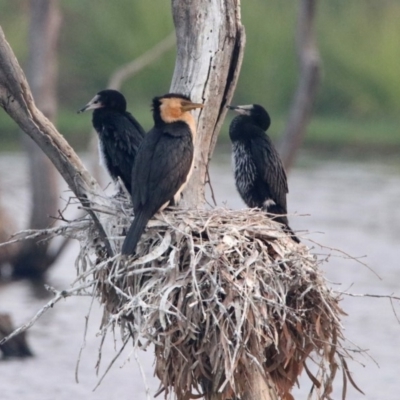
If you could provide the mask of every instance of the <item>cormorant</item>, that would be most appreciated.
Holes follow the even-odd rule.
[[[192,103],[189,97],[179,94],[171,93],[153,99],[152,105],[153,111],[154,126],[146,135],[139,149],[132,172],[132,198],[135,217],[129,229],[122,247],[122,254],[128,255],[134,254],[138,242],[148,222],[156,212],[165,208],[171,201],[176,204],[179,200],[182,191],[190,177],[193,166],[194,145],[196,133],[195,120],[189,111],[198,108],[203,108],[203,104]]]
[[[296,242],[300,242],[288,225],[286,196],[288,192],[287,176],[278,153],[269,137],[266,133],[271,123],[269,114],[262,106],[255,104],[240,106],[226,106],[241,115],[234,118],[230,124],[229,133],[233,148],[233,164],[236,187],[245,204],[251,208],[258,207],[270,213],[279,215],[274,219],[285,226],[285,230],[289,233]]]
[[[136,119],[130,113],[126,111],[127,105],[125,97],[119,92],[115,90],[108,89],[101,91],[84,107],[77,112],[80,113],[89,110],[94,110],[92,120],[93,126],[97,133],[99,138],[99,150],[101,161],[115,182],[120,177],[127,190],[131,193],[131,179],[132,169],[139,146],[145,135],[145,131]]]

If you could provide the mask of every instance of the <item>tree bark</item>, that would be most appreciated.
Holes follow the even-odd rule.
[[[194,168],[191,178],[183,193],[183,201],[186,206],[195,207],[203,207],[205,202],[205,186],[209,162],[211,158],[221,126],[224,120],[226,112],[226,105],[230,103],[238,79],[244,53],[245,37],[245,31],[241,23],[240,0],[210,0],[205,2],[198,0],[172,0],[172,7],[177,39],[177,57],[170,91],[189,95],[192,101],[205,103],[206,107],[198,114],[197,137],[195,145]],[[249,391],[247,399],[254,398],[261,400],[274,400],[274,390],[268,388],[262,376],[255,373],[249,385]],[[219,400],[225,397],[211,389],[205,395],[206,400]],[[251,397],[256,393],[258,397]]]
[[[98,197],[103,193],[97,183],[88,172],[77,155],[54,126],[36,107],[29,86],[12,50],[6,40],[3,32],[0,27],[0,106],[10,115],[23,131],[33,139],[50,159],[83,206],[88,208],[95,200],[97,207],[101,206],[98,201],[103,201],[105,205],[110,205],[105,196]],[[114,247],[107,237],[107,226],[103,226],[101,213],[88,209],[110,256],[114,254]]]
[[[320,59],[315,39],[314,26],[317,0],[301,0],[299,9],[296,35],[298,56],[300,67],[300,74],[298,84],[289,114],[289,118],[282,137],[279,148],[281,157],[284,165],[287,171],[291,168],[294,162],[297,151],[300,147],[304,139],[312,114],[313,105],[317,92],[320,75]]]
[[[192,101],[205,103],[206,107],[200,111],[197,127],[197,138],[195,146],[194,165],[193,173],[183,193],[183,203],[187,206],[202,206],[205,202],[205,185],[208,167],[226,111],[225,105],[229,104],[234,92],[239,74],[244,52],[245,34],[241,21],[240,8],[240,0],[210,0],[206,2],[198,0],[172,0],[173,17],[176,30],[177,44],[177,57],[170,91],[182,93],[191,97]]]
[[[250,367],[253,369],[248,372],[248,390],[245,394],[241,400],[253,400],[257,399],[262,400],[278,400],[279,398],[273,382],[266,379],[261,375],[259,370],[255,367]]]
[[[57,108],[57,97],[56,93],[57,81],[57,44],[61,22],[61,17],[58,0],[30,0],[29,53],[27,71],[27,78],[37,105],[42,111],[46,117],[53,121],[55,120]],[[29,180],[31,188],[31,212],[29,229],[46,229],[53,221],[48,217],[56,215],[59,195],[57,182],[58,176],[56,170],[50,160],[36,144],[24,134],[22,139],[29,163]],[[13,276],[18,277],[27,277],[42,280],[43,276],[54,260],[48,253],[49,242],[40,243],[36,240],[27,240],[22,242],[18,252],[13,262]]]

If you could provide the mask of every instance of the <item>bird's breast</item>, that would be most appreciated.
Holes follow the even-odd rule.
[[[99,135],[98,142],[99,162],[101,166],[106,167],[105,152],[103,140],[102,140]]]
[[[253,186],[256,179],[257,175],[256,167],[249,151],[246,147],[244,143],[236,142],[233,145],[232,160],[235,179],[236,185],[239,192],[242,196],[250,190],[251,190]]]

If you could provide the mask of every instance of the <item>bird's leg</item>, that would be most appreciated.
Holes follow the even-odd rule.
[[[126,188],[126,187],[121,178],[122,177],[118,177],[117,179],[117,183],[119,187],[120,191],[120,192],[125,193],[125,194],[129,199],[131,195],[129,192]]]
[[[115,194],[111,197],[116,198],[126,198],[130,199],[131,196],[127,189],[122,181],[121,177],[118,177],[116,182],[117,190],[116,194]]]

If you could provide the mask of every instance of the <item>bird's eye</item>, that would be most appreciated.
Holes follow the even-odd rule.
[[[93,102],[95,103],[93,104],[96,104],[100,101],[97,100]]]

